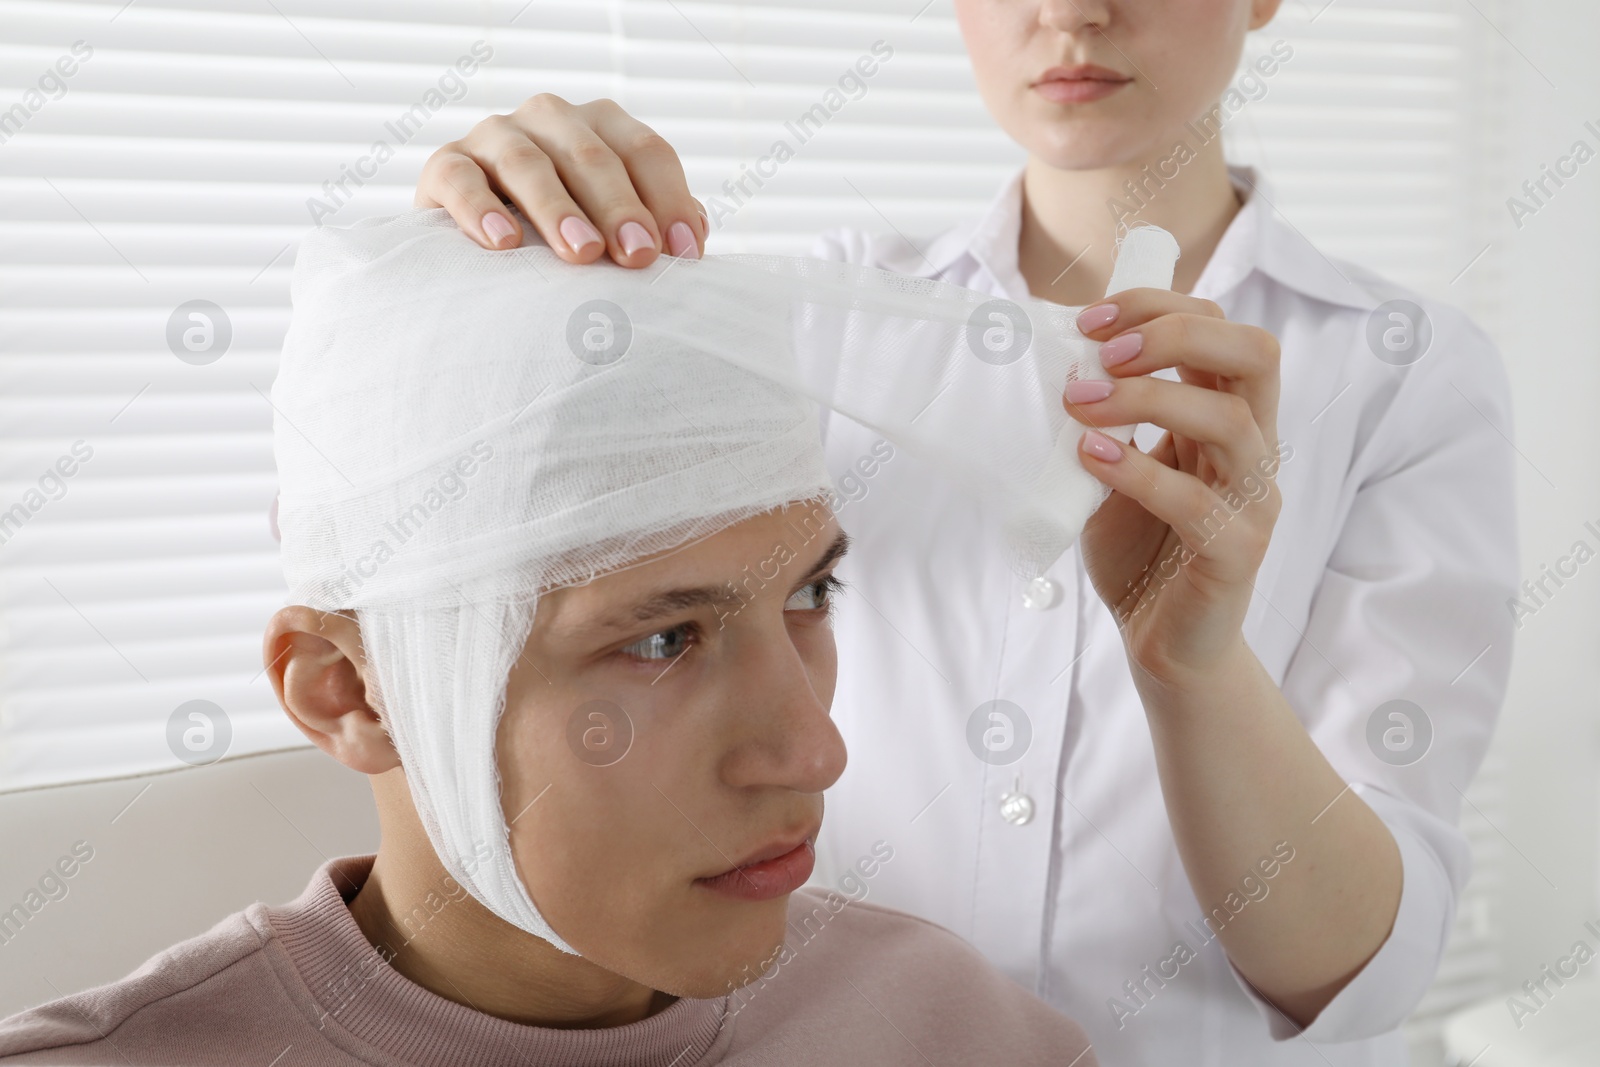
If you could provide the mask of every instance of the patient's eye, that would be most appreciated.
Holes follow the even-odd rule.
[[[652,634],[617,650],[622,654],[642,661],[665,662],[681,656],[696,642],[700,634],[699,626],[692,622],[688,622]],[[847,583],[830,573],[807,584],[794,593],[785,604],[785,611],[799,611],[813,613],[823,618],[831,618],[836,606],[836,595]]]
[[[844,582],[833,574],[829,574],[807,584],[793,594],[785,606],[786,610],[825,611],[831,614],[836,605],[835,601],[836,595],[844,586]]]
[[[687,650],[693,640],[695,626],[689,622],[650,635],[620,649],[622,653],[644,660],[664,661],[673,659]]]

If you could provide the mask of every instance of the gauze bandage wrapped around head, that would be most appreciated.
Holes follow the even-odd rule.
[[[540,914],[512,863],[494,756],[508,676],[527,638],[540,592],[586,581],[785,504],[830,496],[819,432],[819,404],[870,427],[905,451],[934,463],[1003,511],[1018,572],[1036,575],[1068,548],[1107,491],[1076,460],[1079,426],[1066,416],[1061,394],[1068,379],[1105,376],[1071,309],[1037,300],[1004,301],[937,281],[811,259],[742,255],[660,260],[644,270],[566,264],[528,232],[523,248],[488,252],[463,235],[440,209],[312,232],[301,244],[292,284],[294,310],[273,395],[283,561],[292,601],[325,610],[355,609],[374,683],[373,699],[398,750],[419,815],[444,868],[496,916],[572,952]],[[1112,289],[1170,285],[1177,246],[1153,227],[1125,237]]]

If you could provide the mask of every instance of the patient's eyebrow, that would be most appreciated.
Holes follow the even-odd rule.
[[[807,573],[799,584],[803,585],[812,580],[844,556],[848,551],[852,543],[851,538],[841,529],[828,548]]]
[[[625,628],[697,607],[736,607],[744,602],[739,589],[731,584],[666,589],[659,591],[636,603],[626,617],[610,616],[598,624],[606,628]],[[807,584],[844,556],[850,547],[851,538],[841,529],[828,547],[796,586]]]
[[[634,605],[630,620],[608,620],[607,625],[622,626],[637,622],[644,622],[692,608],[709,606],[714,607],[735,605],[740,601],[737,592],[726,585],[677,588],[661,591]]]

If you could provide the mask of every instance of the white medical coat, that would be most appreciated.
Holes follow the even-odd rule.
[[[1219,302],[1230,319],[1265,327],[1282,342],[1279,438],[1293,450],[1277,475],[1284,503],[1244,626],[1245,637],[1329,761],[1392,830],[1402,856],[1404,888],[1393,932],[1378,953],[1303,1034],[1250,990],[1202,919],[1221,902],[1195,899],[1166,816],[1147,723],[1112,615],[1091,587],[1075,548],[1048,571],[1053,587],[1028,588],[1007,569],[1000,524],[944,480],[903,453],[879,460],[875,435],[835,415],[825,429],[830,468],[848,491],[839,519],[855,539],[836,625],[841,662],[833,713],[849,746],[849,767],[828,796],[815,883],[835,883],[881,839],[895,851],[864,885],[870,900],[933,920],[968,938],[1008,975],[1083,1023],[1106,1065],[1389,1065],[1407,1062],[1399,1027],[1433,980],[1469,869],[1468,844],[1457,826],[1462,795],[1484,755],[1507,684],[1514,623],[1507,604],[1518,582],[1508,379],[1495,346],[1462,314],[1324,256],[1275,214],[1253,171],[1235,170],[1234,182],[1246,198],[1193,292]],[[1019,170],[980,219],[910,248],[902,237],[842,229],[823,234],[812,254],[946,281],[1016,300],[1029,295],[1017,263],[1022,178]],[[1404,367],[1377,357],[1368,336],[1375,309],[1397,297],[1424,308],[1434,335],[1424,357]],[[1005,767],[978,759],[968,742],[968,720],[980,705],[1001,698],[1023,709],[1032,733],[1024,755]],[[1395,698],[1415,702],[1434,733],[1423,758],[1403,767],[1381,760],[1367,737],[1374,712]],[[1149,450],[1163,431],[1144,424],[1134,442]],[[1266,896],[1245,906],[1273,907],[1270,879]]]

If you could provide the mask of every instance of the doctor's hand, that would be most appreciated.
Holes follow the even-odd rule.
[[[607,254],[620,265],[639,268],[654,262],[663,250],[676,257],[699,258],[710,229],[702,204],[690,195],[684,171],[675,151],[660,135],[607,98],[578,105],[544,92],[528,99],[511,113],[493,115],[474,126],[464,137],[441,146],[424,164],[414,201],[416,208],[444,207],[462,230],[487,249],[516,247],[522,239],[522,225],[505,207],[503,199],[516,205],[554,252],[568,263],[589,263]]]
[[[1114,491],[1087,524],[1080,542],[1084,563],[1099,596],[1115,612],[1131,664],[1159,682],[1180,685],[1227,661],[1243,642],[1242,625],[1281,505],[1275,475],[1281,460],[1276,432],[1280,385],[1278,340],[1259,328],[1227,321],[1216,303],[1164,290],[1134,288],[1084,310],[1078,324],[1084,335],[1102,342],[1101,359],[1113,381],[1070,383],[1064,401],[1069,415],[1089,428],[1151,422],[1167,431],[1148,454],[1089,429],[1081,437],[1077,450],[1086,469]],[[1177,368],[1178,382],[1146,376],[1162,368]]]

